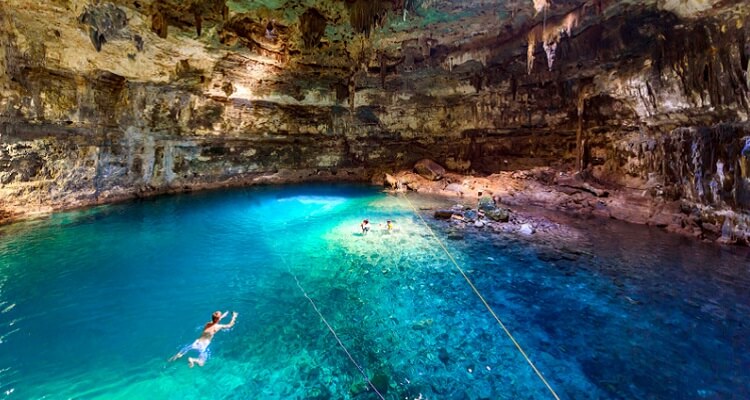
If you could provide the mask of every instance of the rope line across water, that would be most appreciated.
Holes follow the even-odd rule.
[[[310,303],[314,309],[340,346],[354,366],[357,368],[368,384],[378,396],[381,400],[385,400],[384,396],[382,395],[370,380],[363,368],[355,360],[341,340],[333,328],[328,322],[313,300],[308,294],[302,286],[296,275],[291,270],[291,268],[282,255],[280,255],[283,263],[285,264],[289,273],[294,279],[298,288],[300,289],[304,296]]]
[[[433,230],[419,213],[416,208],[406,195],[402,196],[407,202],[417,216],[422,222],[436,241],[444,251],[448,257],[487,309],[527,362],[555,399],[560,400],[559,396],[543,376],[511,333],[497,315],[460,266],[447,248],[438,237]]]

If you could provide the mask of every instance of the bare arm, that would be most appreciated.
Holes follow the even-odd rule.
[[[236,318],[238,314],[237,312],[233,312],[231,321],[227,324],[221,325],[221,328],[219,329],[228,329],[234,326],[235,322],[236,322]]]

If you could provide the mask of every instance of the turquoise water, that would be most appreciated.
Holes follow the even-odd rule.
[[[403,199],[360,186],[299,186],[279,188],[258,188],[167,197],[56,215],[48,219],[0,228],[0,398],[99,399],[377,399],[357,366],[387,399],[469,399],[549,399],[551,395]],[[742,249],[705,245],[646,228],[613,223],[575,222],[582,233],[578,249],[539,246],[515,235],[465,229],[426,218],[562,399],[750,398],[750,256]],[[237,326],[216,335],[206,367],[189,369],[185,358],[170,364],[166,359],[195,339],[214,310],[237,310]],[[302,292],[309,295],[351,355],[353,364]],[[362,237],[357,226],[364,217],[373,221],[373,231]],[[378,223],[395,220],[395,231],[388,233]],[[435,201],[410,197],[419,207]]]

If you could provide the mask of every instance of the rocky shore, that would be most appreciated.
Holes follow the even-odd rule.
[[[275,185],[308,182],[362,182],[370,179],[372,184],[382,184],[395,192],[412,192],[456,200],[454,207],[432,210],[434,218],[448,220],[458,228],[471,227],[528,238],[537,243],[556,243],[557,247],[580,241],[580,233],[564,223],[556,222],[539,212],[539,208],[580,218],[608,218],[655,227],[708,242],[727,244],[750,245],[750,216],[726,210],[717,210],[683,201],[666,201],[654,196],[651,190],[607,185],[579,174],[548,167],[540,167],[527,170],[501,172],[485,176],[465,175],[446,171],[441,165],[429,160],[422,160],[411,170],[403,170],[393,174],[374,173],[363,168],[341,169],[334,172],[323,169],[281,170],[271,173],[248,174],[182,186],[143,191],[118,188],[98,193],[83,193],[74,199],[67,196],[56,202],[50,203],[40,195],[38,203],[33,201],[34,191],[30,191],[15,203],[7,202],[0,207],[0,225],[22,220],[44,217],[50,213],[155,196],[224,188],[271,184]]]
[[[454,206],[454,208],[435,211],[434,218],[458,221],[478,227],[489,226],[498,231],[515,231],[524,235],[544,234],[554,234],[559,237],[568,237],[573,233],[565,231],[564,225],[556,224],[531,212],[519,211],[525,206],[535,206],[566,213],[577,217],[592,218],[608,218],[659,227],[667,231],[693,237],[700,240],[728,244],[750,245],[750,216],[726,210],[718,210],[700,206],[684,200],[667,201],[656,196],[648,189],[629,188],[603,184],[592,179],[584,179],[583,175],[551,168],[536,168],[528,170],[498,173],[482,177],[450,173],[434,162],[422,161],[416,165],[413,171],[401,171],[393,175],[386,175],[385,184],[395,191],[413,191],[418,193],[438,195],[456,199],[460,203],[477,205],[473,207]]]

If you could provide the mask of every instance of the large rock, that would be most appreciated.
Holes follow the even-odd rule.
[[[451,183],[446,186],[443,190],[448,192],[452,192],[457,194],[462,197],[464,193],[464,189],[462,185],[457,183]]]
[[[451,219],[452,215],[454,214],[452,210],[436,210],[434,213],[434,218],[439,219]]]
[[[535,230],[531,224],[526,223],[521,225],[518,231],[520,233],[524,235],[531,235],[535,233]]]
[[[485,212],[489,211],[494,210],[497,208],[493,199],[489,196],[484,196],[479,199],[478,205],[478,209]]]
[[[509,211],[505,209],[500,208],[496,208],[485,212],[485,216],[490,219],[497,222],[508,222],[510,217]]]
[[[431,160],[427,159],[424,159],[417,162],[414,167],[415,172],[416,172],[423,177],[430,180],[439,180],[445,175],[446,171],[442,166]]]

